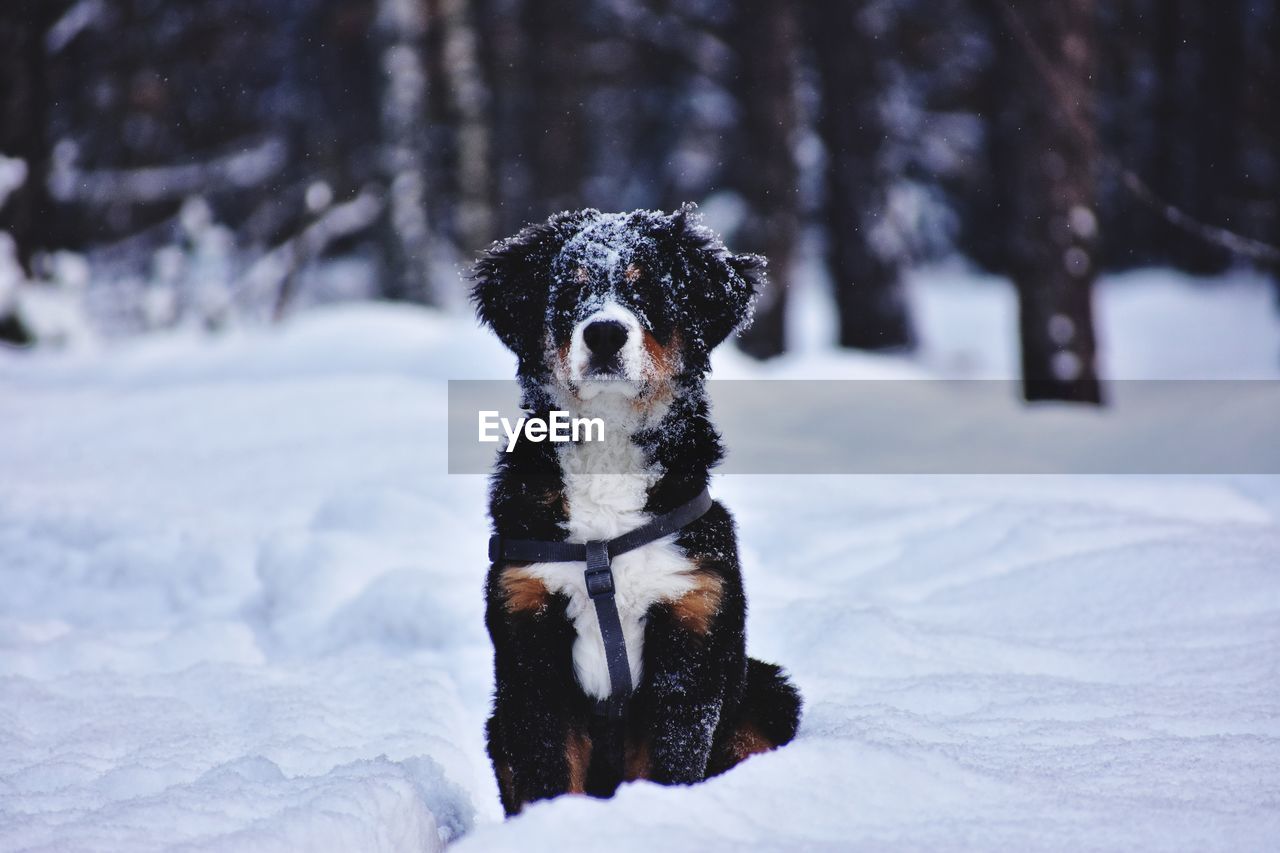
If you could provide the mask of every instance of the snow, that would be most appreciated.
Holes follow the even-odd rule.
[[[719,477],[712,489],[737,515],[749,597],[751,653],[787,665],[808,702],[798,741],[693,789],[630,783],[611,802],[564,797],[503,823],[481,738],[492,674],[483,618],[485,477],[445,475],[446,379],[510,377],[513,359],[468,320],[413,308],[360,304],[303,311],[277,332],[234,330],[213,338],[181,330],[69,353],[0,351],[0,850],[366,850],[648,849],[1268,849],[1280,838],[1280,477],[1192,476]],[[1244,276],[1210,286],[1151,271],[1107,284],[1098,308],[1111,376],[1211,375],[1277,378],[1280,334],[1264,283]],[[715,361],[724,376],[1009,376],[1008,291],[955,268],[938,268],[911,281],[924,348],[919,361],[835,352],[813,343],[762,370],[726,349]],[[821,323],[822,305],[812,292],[798,299],[798,324]]]
[[[1233,272],[1214,279],[1195,278],[1175,271],[1144,269],[1106,277],[1094,304],[1103,376],[1115,379],[1280,379],[1280,337],[1276,292],[1260,273]],[[1006,283],[993,276],[978,275],[957,262],[916,270],[908,281],[926,365],[940,375],[968,378],[1013,378],[1018,376],[1016,295]]]
[[[124,199],[137,202],[152,202],[183,198],[210,186],[250,187],[262,184],[276,174],[287,164],[288,150],[285,141],[275,136],[253,142],[244,140],[237,149],[203,162],[124,169],[83,170],[76,163],[79,153],[74,143],[63,139],[55,149],[49,181],[50,193],[60,201],[83,200],[110,201]]]
[[[26,181],[28,173],[28,168],[25,160],[18,158],[12,158],[0,153],[0,207],[4,206],[11,194],[20,188]]]
[[[46,50],[52,55],[58,54],[82,32],[96,24],[107,13],[102,0],[78,0],[60,17],[48,31],[45,37]]]

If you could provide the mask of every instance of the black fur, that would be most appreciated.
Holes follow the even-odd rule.
[[[706,515],[683,530],[676,541],[700,574],[719,593],[718,605],[705,622],[677,602],[659,601],[648,610],[644,631],[643,673],[623,723],[610,723],[592,713],[592,701],[577,683],[572,657],[575,628],[565,613],[570,601],[564,594],[531,595],[526,607],[514,607],[502,583],[508,564],[493,563],[487,579],[487,624],[495,651],[495,704],[486,732],[506,812],[511,815],[528,802],[575,790],[608,797],[624,779],[641,777],[667,784],[696,782],[726,770],[752,752],[790,742],[799,722],[801,699],[778,667],[748,658],[745,651],[745,603],[733,519],[718,501]],[[673,214],[640,211],[622,216],[593,211],[565,212],[494,245],[475,266],[473,297],[479,316],[518,357],[525,408],[544,417],[550,408],[556,353],[593,299],[606,292],[633,312],[674,366],[654,384],[664,386],[671,402],[660,422],[630,436],[662,474],[647,494],[646,513],[665,513],[699,493],[723,453],[702,389],[711,350],[749,318],[751,301],[763,278],[763,258],[729,253],[687,207]],[[564,540],[568,511],[557,449],[550,443],[521,442],[500,458],[492,480],[490,509],[495,531],[511,537]],[[608,744],[624,742],[622,767]]]

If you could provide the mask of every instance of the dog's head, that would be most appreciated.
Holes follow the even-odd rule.
[[[655,392],[680,377],[701,376],[709,369],[709,352],[748,319],[753,298],[763,281],[764,259],[756,255],[730,254],[715,234],[701,225],[691,205],[671,214],[649,211],[605,215],[595,210],[561,213],[491,247],[475,265],[472,296],[478,315],[518,357],[521,377],[554,384],[583,400],[608,392],[635,397]]]

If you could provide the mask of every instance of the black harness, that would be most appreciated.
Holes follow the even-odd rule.
[[[611,559],[679,531],[704,515],[713,505],[708,491],[705,487],[698,495],[688,502],[627,533],[609,540],[599,540],[577,543],[509,538],[497,533],[489,539],[489,557],[491,561],[560,562],[585,562],[586,589],[595,606],[605,650],[611,688],[609,699],[596,702],[595,713],[613,720],[622,719],[633,688],[625,641],[616,604]]]

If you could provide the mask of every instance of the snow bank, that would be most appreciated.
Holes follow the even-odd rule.
[[[1262,274],[1244,271],[1231,272],[1214,279],[1199,279],[1177,271],[1144,269],[1101,278],[1094,301],[1102,374],[1110,379],[1280,379],[1280,325],[1277,321],[1276,291]],[[1017,299],[1009,281],[993,276],[977,275],[957,262],[912,271],[907,281],[923,346],[922,359],[932,371],[961,378],[1016,378],[1019,373],[1017,343]]]
[[[366,304],[306,313],[278,333],[236,333],[213,341],[177,334],[62,355],[0,353],[0,846],[0,850],[435,850],[456,840],[465,849],[808,849],[895,846],[955,849],[1264,849],[1280,838],[1280,477],[721,477],[712,488],[738,515],[749,596],[752,653],[787,664],[809,703],[797,743],[690,790],[631,783],[609,803],[564,797],[503,823],[481,738],[492,674],[482,615],[484,477],[444,475],[445,378],[509,376],[512,360],[471,323],[411,309]],[[1177,283],[1154,284],[1143,306],[1141,281],[1107,308],[1138,372],[1177,349],[1228,347],[1236,376],[1273,370],[1275,336],[1229,347],[1212,328],[1142,342],[1138,318],[1198,316],[1199,293]],[[725,352],[717,360],[725,375],[891,376],[981,373],[995,363],[989,350],[957,363],[943,335],[926,347],[926,369],[897,359],[806,351],[761,370]],[[1235,311],[1255,313],[1258,290],[1245,286]]]

